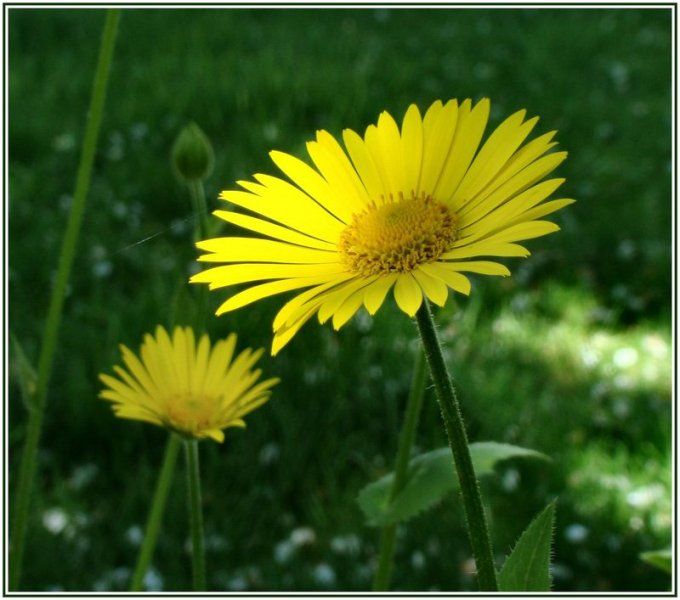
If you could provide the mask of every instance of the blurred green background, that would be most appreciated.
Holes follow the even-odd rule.
[[[135,347],[155,324],[190,323],[188,275],[196,270],[189,197],[171,173],[168,157],[173,140],[187,122],[194,119],[214,142],[217,168],[206,184],[211,209],[217,206],[217,192],[256,172],[274,172],[266,153],[274,148],[300,154],[316,129],[365,128],[385,108],[400,116],[411,101],[424,108],[437,98],[492,98],[491,126],[520,107],[540,116],[537,134],[557,127],[559,142],[571,155],[558,172],[567,178],[563,194],[579,200],[556,217],[564,231],[528,244],[534,254],[526,261],[509,260],[512,279],[474,278],[472,295],[438,315],[472,439],[505,441],[537,449],[553,457],[553,466],[518,460],[505,463],[483,484],[499,561],[534,515],[552,498],[559,497],[554,554],[554,587],[559,590],[669,590],[669,576],[640,561],[638,553],[669,546],[671,526],[671,10],[252,10],[130,10],[123,13],[89,202],[68,295],[46,419],[23,585],[34,590],[121,590],[127,587],[166,439],[164,430],[115,419],[98,396],[97,373],[118,362],[118,342]],[[369,588],[379,532],[365,526],[355,499],[360,488],[391,469],[416,346],[416,329],[390,300],[374,319],[362,313],[338,333],[311,322],[275,360],[263,359],[265,371],[283,378],[271,402],[248,419],[248,430],[229,430],[225,445],[201,444],[210,587],[215,590],[361,590]],[[10,206],[10,328],[36,363],[57,257],[69,207],[103,18],[99,10],[27,10],[9,9]],[[459,500],[453,496],[401,529],[393,587],[403,590],[474,590]],[[147,588],[179,591],[190,586],[183,471],[178,469]],[[270,321],[283,300],[279,297],[209,322],[213,338],[236,329],[241,347],[270,345]],[[15,379],[10,380],[10,489],[12,493],[27,419]],[[446,443],[432,390],[428,389],[417,444],[422,452]]]

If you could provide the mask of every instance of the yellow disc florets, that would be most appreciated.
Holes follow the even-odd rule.
[[[213,422],[219,420],[220,397],[204,397],[196,396],[188,392],[174,394],[166,398],[165,405],[165,414],[163,419],[165,426],[179,433],[191,436],[203,430],[214,427]]]
[[[352,221],[340,235],[339,250],[343,261],[350,270],[365,275],[409,272],[421,264],[434,261],[450,247],[457,234],[457,217],[449,208],[426,195],[405,197],[400,193],[396,198],[391,196],[381,204],[372,204],[364,211],[354,215]]]

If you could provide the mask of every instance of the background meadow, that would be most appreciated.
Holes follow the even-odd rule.
[[[504,555],[535,514],[558,495],[554,582],[557,590],[669,590],[669,576],[640,561],[638,553],[670,545],[671,435],[671,12],[667,10],[365,10],[129,10],[123,12],[91,190],[67,301],[49,397],[25,571],[27,590],[124,590],[134,564],[167,434],[162,429],[114,419],[107,404],[98,400],[97,373],[117,362],[119,341],[136,348],[154,324],[187,324],[192,320],[186,280],[196,268],[189,195],[172,174],[168,154],[178,131],[194,119],[213,141],[217,167],[206,185],[210,208],[217,207],[217,192],[256,172],[274,172],[266,152],[274,148],[300,154],[316,129],[365,128],[385,108],[400,116],[411,101],[425,107],[437,98],[492,98],[491,127],[520,107],[541,116],[536,133],[558,128],[560,145],[571,154],[557,172],[567,178],[563,193],[579,201],[556,216],[564,231],[530,243],[531,259],[505,261],[514,273],[508,280],[473,277],[473,294],[440,312],[441,331],[473,441],[492,439],[534,448],[551,456],[555,463],[509,460],[483,482],[497,554]],[[391,470],[416,347],[416,327],[390,301],[373,320],[363,312],[338,333],[310,323],[275,360],[263,360],[266,373],[282,377],[271,402],[248,419],[248,430],[228,430],[224,445],[201,443],[209,583],[213,590],[361,590],[369,588],[379,532],[366,526],[355,498],[362,486]],[[11,330],[35,363],[73,184],[104,13],[97,10],[20,10],[9,10],[10,209],[9,282]],[[393,585],[400,590],[474,589],[460,503],[451,497],[401,528]],[[180,460],[147,589],[186,589],[190,583],[183,465]],[[240,346],[268,346],[279,296],[209,322],[212,338],[237,330]],[[10,487],[12,491],[27,419],[15,377],[10,380]],[[432,389],[428,388],[417,443],[420,452],[446,445]]]

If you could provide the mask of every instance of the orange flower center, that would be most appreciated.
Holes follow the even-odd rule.
[[[364,275],[372,275],[409,272],[421,264],[434,261],[448,249],[457,237],[457,217],[448,207],[424,194],[405,198],[401,192],[396,200],[391,194],[389,199],[378,205],[373,203],[364,211],[356,214],[340,236],[339,249],[343,263],[352,271]]]
[[[176,431],[190,435],[194,435],[207,428],[211,428],[211,424],[214,420],[218,406],[218,398],[201,397],[197,398],[187,392],[174,394],[166,400],[167,404],[165,418],[166,426]]]

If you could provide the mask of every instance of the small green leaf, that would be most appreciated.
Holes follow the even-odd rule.
[[[643,561],[669,574],[672,574],[672,549],[669,548],[665,550],[651,551],[642,553],[640,557]]]
[[[491,442],[478,442],[470,444],[470,450],[476,473],[492,473],[496,464],[507,459],[520,457],[529,458],[534,458],[550,462],[550,457],[538,451],[508,444],[490,441]]]
[[[14,361],[14,374],[18,381],[22,400],[25,406],[28,410],[32,410],[33,406],[37,382],[37,375],[35,370],[28,359],[20,343],[13,333],[10,333],[11,342]]]
[[[511,592],[520,591],[530,591],[535,592],[550,591],[551,579],[549,570],[555,509],[555,502],[553,502],[537,516],[522,534],[512,552],[506,560],[498,577],[499,590]]]
[[[394,475],[391,473],[368,485],[359,494],[357,500],[366,518],[367,524],[373,526],[382,526],[408,520],[440,500],[448,493],[457,487],[457,478],[450,449],[445,447],[417,456],[411,460],[406,481],[403,487],[390,504],[389,497]],[[491,442],[478,442],[470,445],[471,456],[477,476],[493,473],[495,464],[503,460],[516,457],[529,457],[550,460],[547,456],[536,451],[506,444]]]

